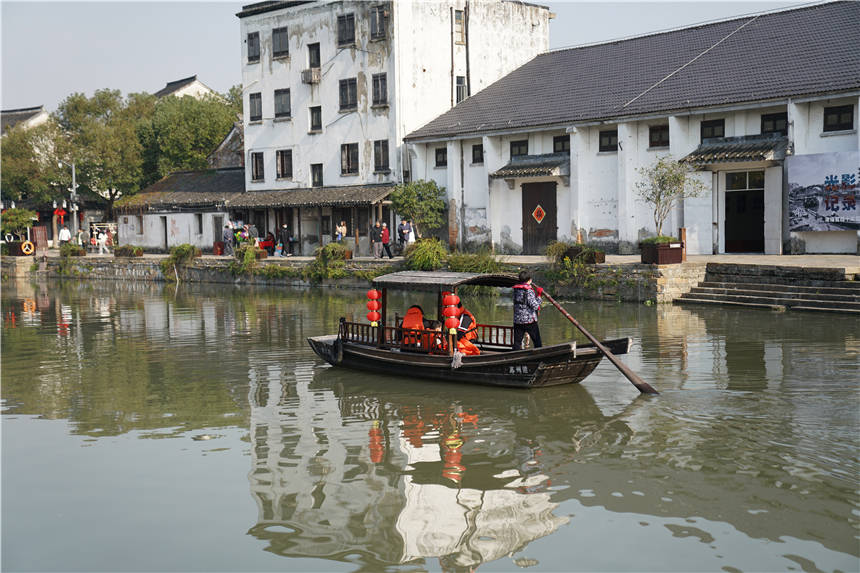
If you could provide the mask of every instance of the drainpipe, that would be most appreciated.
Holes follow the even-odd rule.
[[[450,95],[450,107],[454,107],[455,101],[454,102],[455,70],[454,52],[455,48],[455,12],[454,7],[450,7],[450,50],[451,56],[450,79],[449,93]]]
[[[467,0],[465,4],[464,13],[464,22],[465,44],[466,72],[466,97],[470,97],[471,93],[470,65],[469,52],[469,18],[470,12],[469,5],[469,1]]]
[[[463,240],[465,228],[465,210],[464,197],[465,193],[464,189],[465,185],[464,174],[465,170],[464,163],[464,141],[462,138],[459,143],[460,151],[460,217],[458,233],[458,245],[461,251],[463,250]]]

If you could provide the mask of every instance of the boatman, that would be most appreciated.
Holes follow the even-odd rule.
[[[518,278],[520,282],[513,287],[513,350],[521,350],[524,334],[528,333],[533,343],[534,349],[542,346],[538,323],[538,313],[541,307],[541,297],[543,289],[532,284],[532,278],[529,271],[525,270],[519,272]]]

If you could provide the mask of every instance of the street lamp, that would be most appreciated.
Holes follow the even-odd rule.
[[[71,168],[72,174],[72,184],[70,198],[71,205],[70,208],[71,212],[72,228],[71,232],[73,236],[76,236],[78,228],[77,212],[77,205],[75,204],[77,197],[76,191],[77,187],[76,180],[76,168],[74,162],[68,163],[60,159],[58,161],[58,167],[61,168],[65,165]]]

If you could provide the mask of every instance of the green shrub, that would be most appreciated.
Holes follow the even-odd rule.
[[[60,254],[62,257],[81,256],[86,255],[86,250],[82,247],[71,242],[67,242],[60,246]]]
[[[650,237],[645,239],[640,242],[646,244],[662,244],[675,242],[679,242],[679,239],[675,237],[665,236],[659,235],[661,236]]]
[[[297,278],[302,276],[302,271],[291,267],[278,265],[279,264],[266,264],[255,271],[255,274],[270,279]]]
[[[314,282],[321,282],[321,280],[343,278],[350,275],[345,266],[347,248],[342,242],[331,242],[315,250],[315,260],[303,270],[303,275],[305,279]]]
[[[545,252],[547,257],[551,260],[553,265],[557,268],[562,267],[566,258],[571,260],[578,259],[585,264],[593,264],[596,262],[603,262],[605,259],[605,253],[600,250],[582,243],[572,243],[564,241],[551,242],[547,247]]]
[[[143,248],[139,246],[126,245],[122,245],[114,248],[114,253],[115,257],[139,257],[143,256]]]
[[[444,266],[448,257],[448,252],[444,245],[437,239],[432,238],[417,241],[408,245],[404,253],[406,267],[411,270],[418,270],[431,271],[440,269]]]
[[[9,246],[7,243],[3,243],[0,247],[0,255],[6,256],[10,256],[10,251]]]
[[[315,257],[321,260],[326,261],[346,260],[346,252],[349,250],[343,241],[339,242],[331,242],[315,250]]]
[[[176,272],[181,268],[189,266],[193,261],[193,259],[202,256],[202,252],[199,248],[189,244],[182,244],[171,248],[169,257],[159,263],[162,273],[166,280],[177,280]]]
[[[228,270],[235,276],[253,273],[257,266],[257,250],[252,243],[244,243],[234,249],[235,260],[231,261],[228,266]]]
[[[493,273],[498,273],[504,271],[504,265],[498,261],[492,251],[487,247],[483,247],[475,254],[455,252],[448,257],[448,267],[451,271],[460,272]]]

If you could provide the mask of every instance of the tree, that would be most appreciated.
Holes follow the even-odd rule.
[[[241,84],[238,84],[231,87],[223,96],[234,113],[241,118],[243,111],[243,93]]]
[[[80,93],[73,94],[61,103],[54,117],[65,135],[56,142],[56,150],[66,162],[76,164],[79,183],[107,199],[110,207],[119,196],[131,194],[139,190],[142,176],[142,148],[137,136],[137,120],[127,108],[127,104],[118,90],[103,89],[95,92],[91,99]]]
[[[197,99],[187,96],[180,98],[169,96],[158,101],[152,120],[152,134],[156,148],[156,167],[158,175],[162,177],[176,170],[208,169],[206,159],[230,131],[236,118],[230,106],[219,97],[211,97]]]
[[[26,230],[32,227],[34,222],[38,217],[36,212],[25,209],[17,208],[5,210],[2,214],[2,224],[0,227],[4,235],[9,234],[16,235],[21,241],[25,236]]]
[[[414,226],[416,236],[420,237],[419,228],[430,230],[440,228],[444,221],[446,192],[444,187],[440,188],[434,181],[419,181],[398,185],[392,192],[390,196],[394,210],[403,218],[411,219]]]
[[[692,171],[690,166],[666,156],[658,159],[652,167],[643,167],[636,170],[646,179],[636,184],[638,195],[646,202],[652,206],[657,235],[661,237],[663,224],[670,213],[680,200],[701,195],[704,190],[704,184],[698,179],[691,177]]]
[[[6,199],[29,200],[36,202],[45,202],[60,197],[61,189],[56,183],[59,177],[52,142],[56,135],[56,124],[49,122],[30,128],[16,126],[4,133],[0,154],[0,163],[2,163],[2,194]]]

